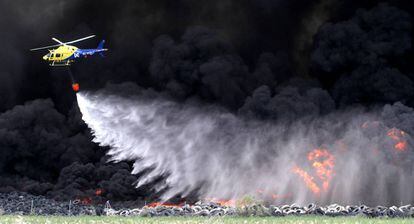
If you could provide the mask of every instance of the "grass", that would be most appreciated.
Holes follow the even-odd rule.
[[[299,217],[295,216],[283,217],[215,217],[211,218],[205,217],[129,217],[115,217],[93,216],[67,217],[51,216],[0,216],[0,224],[12,224],[17,223],[32,224],[53,224],[57,223],[66,224],[82,224],[86,223],[95,224],[119,224],[123,223],[132,224],[208,224],[265,224],[269,223],[306,224],[377,224],[384,224],[388,223],[403,224],[414,223],[414,219],[410,218],[404,219],[373,218],[355,217],[336,217],[310,216],[305,216]]]

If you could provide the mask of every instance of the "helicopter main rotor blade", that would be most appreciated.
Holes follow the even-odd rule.
[[[56,41],[57,42],[61,45],[65,45],[66,44],[61,41],[53,37],[52,40]]]
[[[55,44],[57,45],[53,45],[42,47],[31,49],[30,50],[30,51],[34,51],[46,49],[52,48],[60,46],[62,46],[62,44]]]
[[[97,35],[91,35],[89,36],[75,40],[67,42],[63,42],[53,37],[52,40],[53,40],[59,43],[59,44],[47,46],[46,47],[42,47],[38,48],[30,49],[30,51],[34,51],[38,50],[47,49],[60,46],[74,43],[89,39],[94,37]]]
[[[64,44],[70,44],[82,41],[88,39],[93,38],[97,35],[93,35],[89,36],[79,39],[63,43]]]

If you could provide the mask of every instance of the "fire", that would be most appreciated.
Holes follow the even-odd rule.
[[[365,129],[371,127],[376,127],[376,128],[380,127],[381,123],[378,121],[367,121],[365,122],[360,126]]]
[[[361,126],[363,128],[368,128],[369,126],[369,121],[364,122]]]
[[[235,200],[218,200],[214,202],[222,206],[233,206],[237,203],[236,202]]]
[[[103,192],[103,190],[98,188],[97,190],[96,188],[95,194],[96,196],[100,196]]]
[[[150,207],[164,206],[169,207],[181,207],[182,205],[182,203],[174,204],[175,203],[163,202],[153,202],[145,206]]]
[[[231,199],[227,200],[223,199],[211,198],[207,198],[204,200],[208,201],[213,202],[220,205],[221,206],[235,206],[236,204],[236,200]]]
[[[304,181],[306,185],[314,194],[318,194],[320,193],[320,189],[316,183],[314,182],[314,178],[305,171],[300,168],[296,166],[293,168],[293,172],[299,175]]]
[[[405,151],[407,147],[407,141],[403,138],[405,138],[405,132],[396,128],[392,128],[387,132],[387,136],[389,136],[392,140],[396,141],[395,146],[394,144],[394,149],[399,152]]]
[[[323,181],[322,186],[323,190],[327,191],[329,187],[329,183],[333,175],[334,161],[334,156],[330,154],[327,150],[323,149],[315,149],[315,150],[309,153],[308,155],[308,159],[309,161],[313,161],[312,166],[315,168],[317,176],[319,177],[319,179]],[[325,158],[324,160],[320,160],[321,158]]]
[[[322,191],[326,192],[329,188],[330,182],[334,174],[334,161],[335,159],[333,155],[329,153],[327,149],[315,149],[307,154],[307,159],[312,163],[312,167],[314,168],[316,175],[321,182],[322,187],[317,184],[319,183],[315,181],[315,177],[310,174],[298,166],[294,166],[293,172],[299,175],[304,181],[306,185],[314,194],[319,195]]]
[[[404,141],[400,141],[402,142],[397,142],[399,143],[395,144],[394,148],[398,151],[405,151],[406,147],[406,142]]]
[[[272,199],[276,200],[279,199],[283,199],[290,198],[292,197],[291,193],[283,194],[273,194],[275,193],[271,194]]]
[[[92,203],[92,199],[89,197],[85,197],[81,199],[80,198],[80,203],[83,205],[90,205]]]

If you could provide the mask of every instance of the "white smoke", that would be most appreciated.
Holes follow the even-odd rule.
[[[177,103],[150,92],[141,90],[134,94],[119,96],[110,91],[90,92],[77,93],[78,102],[83,118],[94,134],[94,141],[101,145],[110,147],[109,154],[114,161],[135,160],[133,174],[146,171],[137,184],[138,187],[151,182],[161,175],[167,176],[164,182],[158,184],[158,189],[169,187],[162,197],[167,199],[177,194],[185,195],[197,188],[201,198],[216,198],[237,199],[249,194],[279,203],[293,202],[303,204],[311,202],[328,203],[359,203],[384,204],[399,201],[404,202],[413,198],[412,184],[414,179],[411,171],[404,170],[405,163],[400,160],[403,156],[394,150],[394,140],[386,136],[388,128],[383,125],[376,114],[351,111],[315,119],[306,118],[289,125],[285,124],[246,120],[217,107],[198,105],[194,103]],[[322,181],[306,157],[314,148],[323,148],[335,157],[332,181],[326,191],[322,190]],[[314,177],[313,181],[321,190],[319,196],[312,193],[306,185],[302,177],[292,171],[296,165]]]

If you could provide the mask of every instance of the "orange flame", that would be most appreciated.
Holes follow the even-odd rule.
[[[321,192],[321,187],[325,193],[329,188],[330,182],[334,174],[334,161],[335,159],[333,155],[329,153],[327,149],[315,149],[308,153],[307,159],[311,162],[316,174],[318,178],[322,183],[322,187],[318,186],[317,182],[316,182],[314,177],[300,167],[296,166],[293,167],[293,172],[299,175],[304,181],[306,185],[314,194],[319,195]]]
[[[83,205],[90,205],[92,203],[92,199],[89,197],[85,197],[81,199],[80,198],[80,203]]]
[[[334,156],[330,154],[327,150],[315,149],[315,150],[309,153],[308,156],[308,160],[313,162],[312,166],[315,168],[317,176],[323,181],[323,185],[322,186],[325,191],[329,188],[329,183],[333,175],[334,161]],[[317,160],[321,158],[325,158],[324,160],[320,161]]]
[[[236,201],[234,200],[219,200],[214,202],[222,206],[232,206],[236,205]]]
[[[220,205],[221,206],[235,206],[236,204],[236,200],[230,199],[229,200],[223,199],[211,198],[207,198],[204,200],[211,202],[213,202]]]
[[[149,204],[148,203],[147,207],[155,207],[159,206],[174,207],[178,207],[182,206],[182,203],[174,204],[175,203],[163,202],[153,202]]]
[[[291,198],[292,196],[292,194],[290,193],[286,193],[288,194],[271,194],[272,199],[276,200],[277,199],[282,199]]]
[[[100,196],[103,192],[103,190],[98,188],[97,190],[96,188],[95,194],[96,196]]]
[[[392,140],[396,141],[396,144],[394,145],[394,149],[399,152],[405,151],[407,147],[407,141],[403,138],[405,138],[405,132],[396,128],[392,128],[387,132],[387,136],[389,136]]]
[[[369,121],[364,122],[361,126],[363,128],[368,128],[369,126]]]
[[[405,141],[401,141],[399,142],[396,144],[395,144],[394,148],[398,151],[405,151],[406,147],[406,143]]]
[[[320,189],[314,181],[314,178],[305,171],[302,169],[296,166],[293,168],[293,172],[299,175],[304,181],[306,185],[314,194],[318,194],[320,193]]]
[[[374,127],[376,128],[380,126],[382,124],[378,121],[367,121],[365,122],[360,126],[365,129],[370,127]]]

